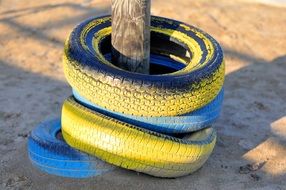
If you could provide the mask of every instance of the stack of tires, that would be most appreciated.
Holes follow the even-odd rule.
[[[223,99],[224,67],[223,53],[219,44],[209,35],[196,28],[177,21],[159,17],[151,17],[151,70],[149,75],[130,72],[119,68],[111,63],[111,20],[110,15],[98,18],[92,18],[82,23],[75,28],[66,42],[63,62],[65,75],[73,90],[73,95],[65,100],[63,104],[61,119],[50,121],[43,123],[30,134],[28,145],[29,155],[33,164],[46,172],[62,176],[73,177],[86,177],[98,175],[111,170],[116,166],[160,177],[177,177],[189,174],[200,168],[208,158],[212,152],[216,142],[216,131],[211,125],[219,116]]]

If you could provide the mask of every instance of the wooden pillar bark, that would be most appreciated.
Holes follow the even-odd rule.
[[[150,25],[151,15],[150,17],[151,0],[112,0],[112,59],[113,63],[121,68],[134,72],[149,74],[150,40]]]

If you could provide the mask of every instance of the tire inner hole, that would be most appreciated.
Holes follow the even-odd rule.
[[[151,31],[151,39],[150,62],[150,75],[156,75],[172,73],[182,69],[187,66],[185,64],[191,60],[191,53],[187,49],[184,44],[182,44],[174,39],[168,36],[152,32]],[[112,63],[111,58],[111,36],[109,35],[102,39],[99,45],[100,52],[104,55],[105,59]],[[172,59],[170,55],[180,58],[182,62]]]
[[[61,130],[59,130],[56,134],[56,139],[63,141],[64,141],[63,136]]]

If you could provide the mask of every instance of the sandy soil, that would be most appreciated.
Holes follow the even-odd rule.
[[[160,179],[117,168],[112,172],[98,177],[83,180],[69,179],[50,175],[40,172],[32,166],[27,157],[26,149],[27,135],[41,121],[60,116],[61,105],[64,99],[71,94],[71,89],[65,80],[61,65],[61,59],[64,41],[71,30],[77,23],[91,16],[105,14],[110,11],[110,3],[102,0],[91,1],[87,0],[49,0],[43,1],[27,0],[23,1],[15,0],[0,0],[0,156],[0,189],[106,189],[243,189],[286,189],[286,83],[286,8],[261,4],[222,0],[215,1],[205,0],[198,1],[153,0],[152,14],[178,19],[197,26],[214,36],[224,48],[227,67],[226,73],[224,106],[221,117],[215,124],[219,136],[217,145],[214,152],[204,167],[197,172],[186,177],[175,179]]]

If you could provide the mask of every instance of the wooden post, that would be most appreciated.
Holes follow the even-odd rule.
[[[112,59],[113,63],[121,68],[134,72],[149,74],[150,41],[150,25],[151,15],[150,17],[151,0],[112,0]]]

